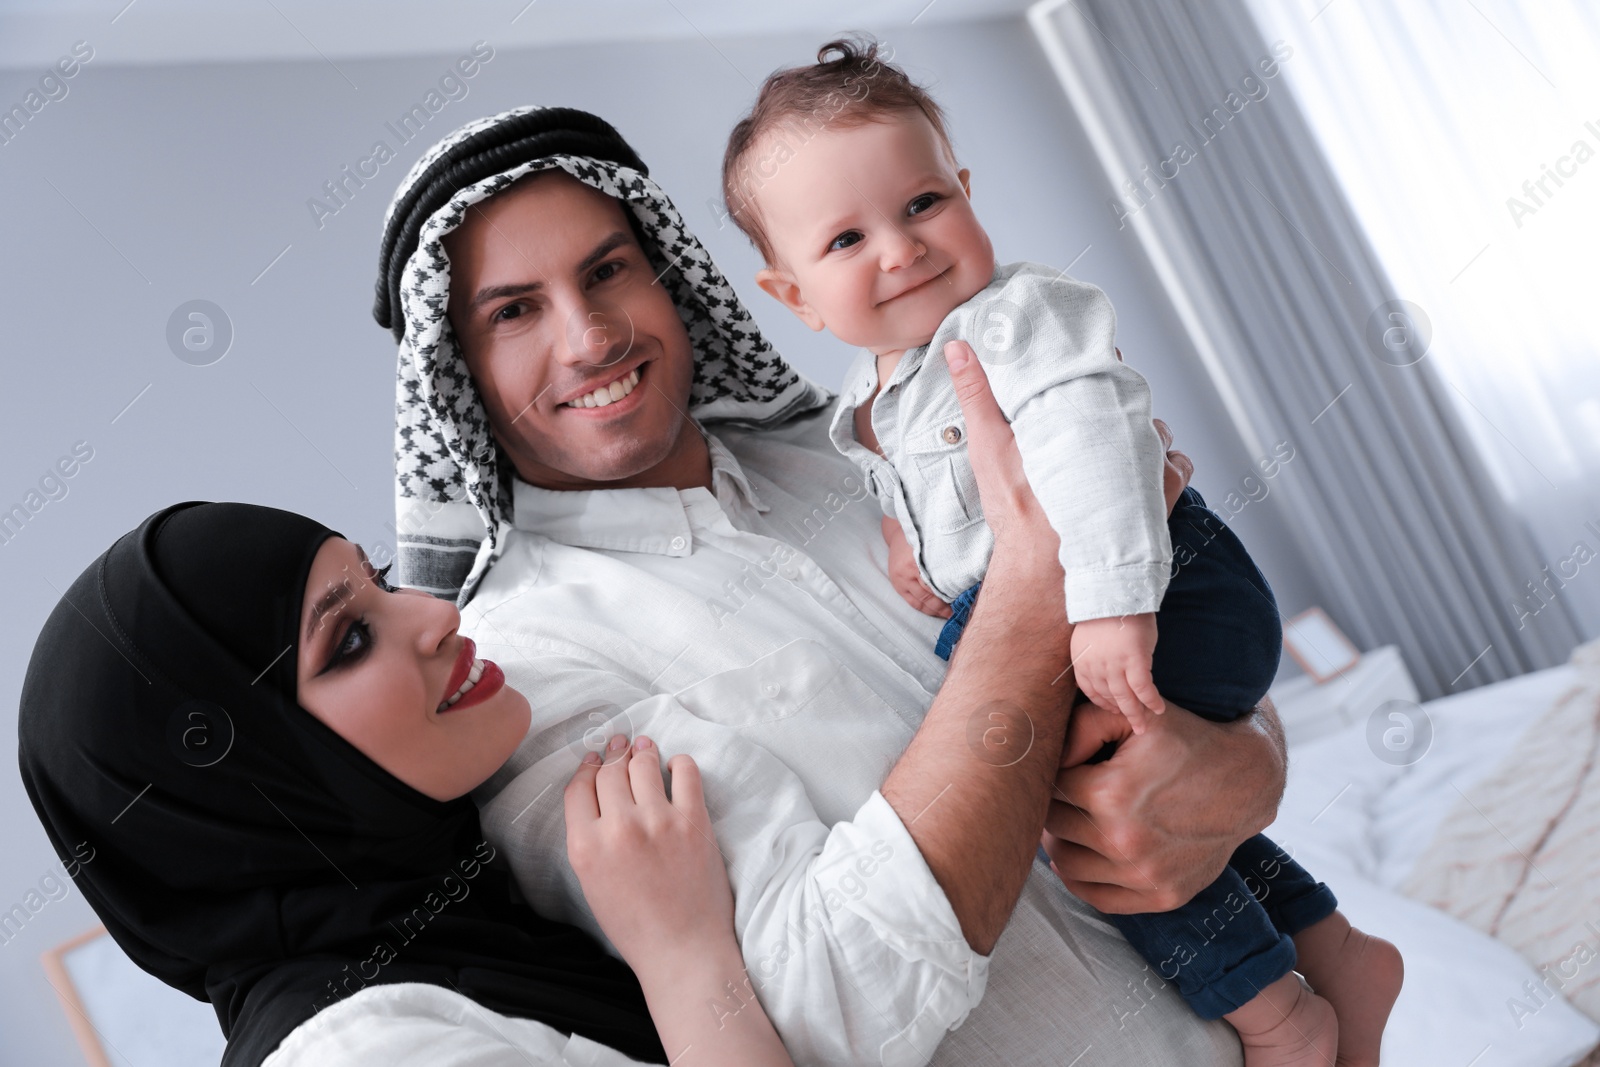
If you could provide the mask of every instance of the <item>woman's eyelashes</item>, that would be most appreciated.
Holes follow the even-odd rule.
[[[326,669],[334,669],[360,658],[371,645],[371,631],[364,615],[352,621],[339,640]]]

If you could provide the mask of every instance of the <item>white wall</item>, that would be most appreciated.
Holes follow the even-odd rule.
[[[0,289],[6,331],[0,457],[0,510],[23,498],[51,462],[85,439],[95,456],[0,552],[6,603],[0,647],[0,704],[9,723],[36,632],[62,591],[97,554],[152,511],[180,499],[242,499],[305,511],[358,540],[382,540],[389,517],[394,345],[370,317],[381,217],[391,190],[426,145],[465,120],[528,102],[575,106],[597,112],[623,131],[730,276],[778,347],[809,376],[836,386],[851,353],[829,338],[810,333],[753,285],[754,252],[714,211],[723,138],[770,69],[809,60],[823,34],[498,51],[469,87],[319,231],[306,204],[340,168],[368,154],[389,120],[420,99],[477,34],[440,40],[438,57],[118,68],[112,39],[100,39],[96,58],[0,152],[0,204],[5,204]],[[1073,274],[1103,286],[1118,309],[1121,350],[1154,384],[1157,410],[1196,461],[1201,492],[1219,496],[1253,468],[1132,239],[1104,207],[1110,191],[1024,22],[1005,20],[882,31],[898,58],[948,109],[959,158],[973,169],[974,199],[1002,258],[1075,263]],[[38,965],[38,954],[95,922],[78,893],[44,908],[0,954],[0,1064],[78,1063],[64,1016]],[[0,776],[0,911],[19,901],[54,861],[14,771]],[[1235,521],[1290,613],[1314,601],[1309,565],[1289,542],[1269,496]],[[207,368],[180,363],[164,339],[169,313],[195,297],[221,305],[236,331],[229,355]],[[40,70],[0,71],[0,102],[20,101]],[[15,733],[0,730],[8,767]]]

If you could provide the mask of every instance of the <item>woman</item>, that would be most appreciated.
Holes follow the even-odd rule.
[[[457,608],[423,593],[392,590],[347,540],[301,515],[251,505],[184,503],[159,511],[108,549],[69,589],[39,636],[23,688],[18,752],[27,791],[59,855],[92,855],[75,880],[116,941],[144,970],[214,1006],[229,1042],[224,1065],[570,1063],[603,1065],[667,1061],[712,1064],[790,1063],[758,1003],[726,1000],[743,975],[727,879],[710,833],[694,761],[674,756],[672,799],[664,795],[657,755],[646,739],[579,768],[566,793],[570,850],[597,917],[638,978],[586,935],[516,904],[467,794],[509,758],[529,723],[529,703],[457,633]]]

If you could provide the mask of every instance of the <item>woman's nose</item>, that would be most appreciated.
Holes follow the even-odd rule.
[[[460,612],[454,603],[436,597],[422,590],[402,589],[398,593],[409,594],[406,602],[412,614],[419,650],[425,655],[434,654],[457,633],[460,621]]]

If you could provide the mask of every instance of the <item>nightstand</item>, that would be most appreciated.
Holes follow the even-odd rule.
[[[1350,724],[1364,721],[1373,711],[1390,700],[1419,701],[1419,695],[1397,647],[1386,646],[1363,654],[1357,662],[1340,674],[1319,685],[1308,676],[1297,677],[1273,687],[1269,694],[1283,723],[1287,743],[1292,746],[1331,734]]]

